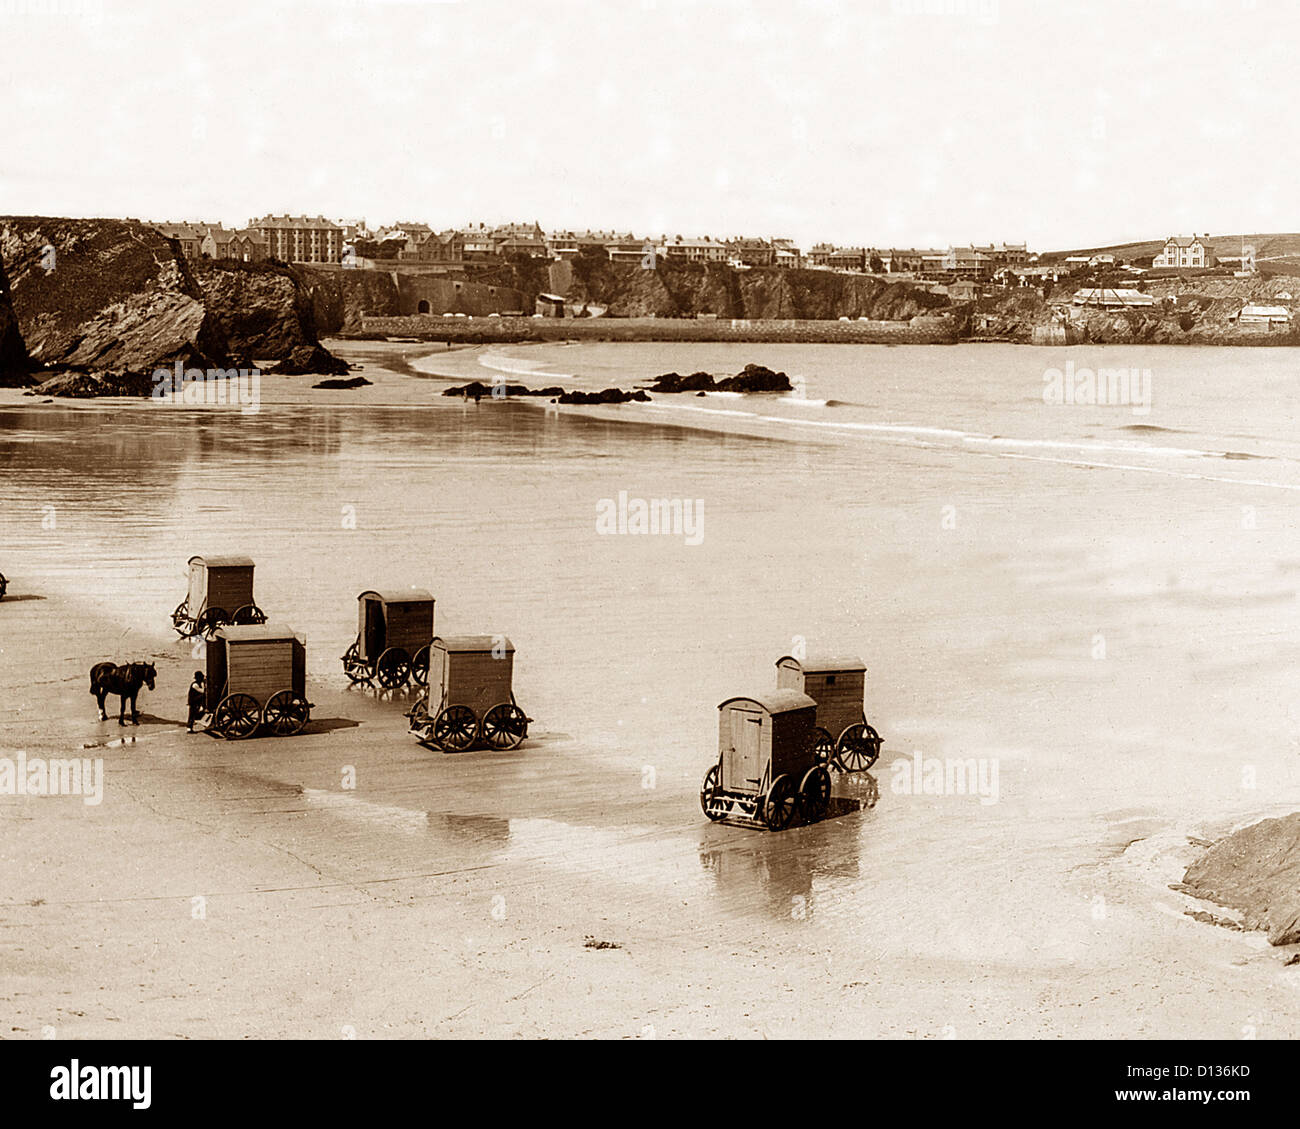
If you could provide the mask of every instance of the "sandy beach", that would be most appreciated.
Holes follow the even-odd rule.
[[[0,796],[1,1015],[4,1037],[474,1037],[1294,1038],[1300,1031],[1300,972],[1262,938],[1192,921],[1199,904],[1170,890],[1205,839],[1300,803],[1287,691],[1296,605],[1292,470],[1275,437],[1239,420],[1221,444],[1257,457],[1168,468],[1186,457],[1148,450],[1043,456],[942,438],[866,433],[852,411],[831,430],[781,422],[807,408],[778,406],[728,424],[671,413],[448,401],[439,390],[480,364],[482,351],[332,342],[374,384],[355,391],[310,391],[301,379],[264,380],[261,411],[246,419],[139,403],[39,403],[0,392],[8,596],[0,606],[0,755],[103,758],[103,803],[72,797]],[[887,740],[872,773],[835,779],[836,818],[776,835],[706,822],[698,808],[699,779],[716,755],[716,703],[769,683],[794,634],[841,642],[867,659],[869,714]],[[445,755],[422,748],[406,734],[405,704],[346,687],[337,662],[355,630],[355,594],[376,584],[424,584],[437,594],[439,630],[506,630],[518,646],[516,693],[535,724],[519,751]],[[239,548],[257,559],[259,604],[307,634],[313,722],[296,738],[227,742],[184,732],[184,690],[199,659],[166,628],[189,554]],[[864,410],[875,423],[1043,439],[980,415],[1007,367],[1023,363],[1031,393],[1044,357],[1001,353],[988,371],[963,348],[795,354],[730,346],[674,346],[608,361],[602,347],[553,347],[511,355],[579,386],[605,386],[608,373],[719,368],[753,360],[807,373],[814,402],[844,399],[827,355],[864,372]],[[595,537],[594,503],[623,489],[706,500],[704,544]],[[97,721],[86,674],[93,661],[149,657],[160,673],[138,728]],[[997,765],[996,797],[906,792],[918,756],[976,758]],[[889,376],[914,365],[944,365],[955,390],[941,394]],[[1044,424],[1064,443],[1110,442],[1092,418]],[[1200,401],[1171,396],[1147,422],[1165,426]],[[1212,447],[1182,416],[1169,446]],[[117,461],[136,460],[137,479],[123,483]]]

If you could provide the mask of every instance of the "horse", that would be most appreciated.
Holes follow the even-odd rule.
[[[90,672],[90,693],[97,698],[100,721],[106,720],[105,699],[108,694],[117,694],[120,698],[119,725],[125,726],[124,714],[128,697],[131,704],[133,725],[139,725],[139,713],[136,700],[142,686],[146,685],[151,692],[155,689],[156,670],[153,663],[137,662],[121,667],[109,662],[102,662],[93,666]]]

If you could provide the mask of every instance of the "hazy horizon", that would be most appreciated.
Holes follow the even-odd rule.
[[[1046,11],[1026,0],[868,0],[864,3],[643,0],[618,7],[560,0],[542,9],[494,0],[284,0],[178,13],[158,0],[0,0],[0,24],[12,45],[7,97],[14,110],[0,154],[0,213],[208,220],[238,227],[267,212],[454,225],[538,220],[546,229],[615,229],[640,235],[788,236],[799,242],[901,247],[1013,241],[1044,251],[1149,240],[1172,234],[1292,231],[1298,226],[1278,191],[1297,128],[1284,111],[1288,33],[1300,28],[1300,10],[1267,0],[1156,0],[1142,6],[1099,0]]]

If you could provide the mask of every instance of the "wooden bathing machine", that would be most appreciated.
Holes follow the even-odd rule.
[[[267,618],[255,602],[253,592],[254,563],[250,557],[236,555],[192,556],[188,562],[188,585],[186,597],[172,614],[174,628],[185,638],[205,632],[209,634],[223,624],[262,624]]]
[[[216,630],[206,649],[206,706],[212,714],[212,730],[229,739],[244,739],[264,726],[274,735],[283,736],[299,732],[309,720],[310,703],[306,699],[306,661],[305,642],[292,628],[263,625],[224,626]]]
[[[787,654],[776,662],[778,688],[800,691],[811,697],[817,704],[816,734],[819,760],[825,764],[832,764],[844,771],[859,771],[870,767],[878,757],[881,742],[878,733],[867,723],[863,707],[866,666],[859,657],[847,655],[812,655],[802,659]]]
[[[779,688],[766,694],[729,698],[719,705],[718,761],[706,775],[701,790],[701,805],[708,818],[718,820],[733,815],[760,822],[772,830],[783,830],[799,814],[810,821],[823,817],[830,802],[830,775],[816,757],[815,738],[817,703],[801,691]]]
[[[378,681],[384,689],[394,689],[412,681],[419,686],[427,686],[431,645],[434,635],[434,597],[427,590],[413,588],[404,590],[368,590],[358,595],[358,630],[356,640],[343,657],[344,671],[353,683]]]
[[[445,751],[463,751],[480,739],[494,749],[512,749],[526,737],[528,720],[515,701],[512,686],[515,646],[503,635],[460,635],[434,638],[431,645],[427,695],[410,712],[412,730]]]

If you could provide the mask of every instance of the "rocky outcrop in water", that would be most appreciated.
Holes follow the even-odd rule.
[[[661,393],[681,393],[719,391],[747,393],[777,393],[793,391],[793,386],[784,372],[776,372],[764,366],[751,363],[746,365],[739,374],[718,379],[705,372],[698,372],[685,377],[673,372],[658,376],[649,390]]]
[[[0,217],[0,255],[8,269],[13,308],[31,359],[43,365],[104,372],[148,374],[178,360],[186,367],[227,367],[228,347],[217,319],[206,309],[202,292],[176,247],[153,228],[134,221],[65,219],[42,217]]]
[[[535,389],[516,384],[500,384],[489,386],[476,380],[466,385],[449,388],[443,392],[443,396],[459,396],[477,401],[484,398],[501,399],[520,397],[547,398],[562,404],[588,405],[597,404],[614,404],[630,402],[649,402],[650,396],[642,389],[628,391],[616,388],[608,388],[598,392],[590,392],[578,390],[566,390],[558,386]]]
[[[1300,812],[1279,818],[1267,819],[1242,829],[1214,843],[1187,871],[1178,889],[1193,896],[1241,911],[1243,927],[1267,931],[1270,943],[1278,946],[1300,942]]]

